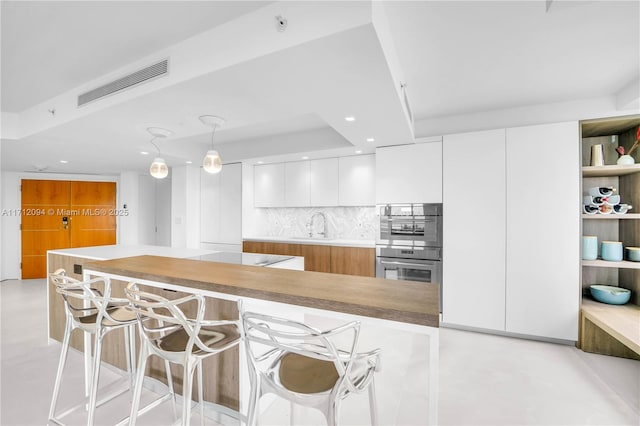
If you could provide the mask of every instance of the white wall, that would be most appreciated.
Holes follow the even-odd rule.
[[[120,218],[120,222],[118,228],[118,243],[125,245],[134,245],[139,244],[139,240],[138,236],[139,230],[140,203],[139,184],[139,176],[137,172],[122,172],[120,175],[120,183],[118,204],[118,208],[123,208],[126,204],[128,215]]]
[[[2,211],[20,210],[21,206],[20,187],[21,179],[64,180],[93,181],[105,181],[118,183],[118,178],[114,176],[80,175],[74,175],[50,173],[6,172],[2,172],[1,186],[0,207]],[[0,279],[17,279],[21,277],[20,270],[21,248],[20,217],[16,215],[1,215],[2,229],[0,250],[1,260]],[[117,221],[118,228],[120,228],[120,216]]]

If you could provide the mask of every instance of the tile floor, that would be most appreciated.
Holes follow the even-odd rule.
[[[640,425],[640,362],[585,353],[575,347],[442,328],[440,334],[440,363],[439,424],[447,425]],[[61,345],[47,342],[46,299],[44,280],[9,281],[0,282],[0,359],[0,426],[47,425],[47,414]],[[118,414],[128,409],[128,399],[124,397],[99,409],[96,424],[114,424],[118,419]],[[65,384],[69,388],[82,389],[82,356],[71,350],[69,361],[71,373]],[[138,425],[166,425],[171,409],[166,406],[142,418]],[[68,424],[83,424],[83,417],[68,417]],[[69,391],[60,404],[64,407],[74,396]],[[117,376],[107,373],[101,384]]]

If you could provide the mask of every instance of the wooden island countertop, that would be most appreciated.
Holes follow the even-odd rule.
[[[190,259],[144,255],[110,260],[88,262],[83,266],[85,270],[131,278],[170,284],[196,290],[206,291],[302,306],[312,308],[433,327],[439,327],[439,285],[435,284],[316,272],[246,266]]]

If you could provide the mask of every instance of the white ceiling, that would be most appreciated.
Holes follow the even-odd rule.
[[[395,88],[396,81],[374,25],[355,25],[350,28],[264,54],[155,90],[14,139],[2,138],[2,169],[23,171],[46,165],[48,171],[87,173],[117,173],[124,170],[144,171],[151,160],[138,152],[153,151],[146,128],[153,125],[173,130],[174,136],[158,143],[171,167],[190,160],[198,164],[211,141],[210,133],[196,118],[204,113],[223,116],[227,123],[213,138],[225,162],[291,153],[296,154],[335,149],[372,151],[376,145],[406,142],[410,134]],[[640,75],[640,10],[638,1],[562,2],[555,0],[547,12],[544,0],[527,2],[385,1],[384,10],[416,120],[527,105],[612,95]],[[41,103],[189,38],[277,5],[273,2],[167,1],[72,1],[15,2],[2,0],[1,111],[22,114]],[[367,2],[324,2],[339,21]],[[292,21],[287,31],[313,30],[311,21]],[[354,125],[344,123],[345,114],[359,118]],[[365,142],[366,137],[376,137],[374,145]],[[302,7],[311,7],[317,3],[307,2]]]

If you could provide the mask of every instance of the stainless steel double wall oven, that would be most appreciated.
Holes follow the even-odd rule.
[[[397,280],[406,280],[424,282],[431,282],[442,284],[442,204],[389,204],[377,206],[380,220],[380,229],[376,244],[376,277]]]

